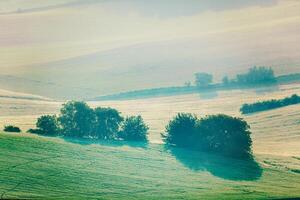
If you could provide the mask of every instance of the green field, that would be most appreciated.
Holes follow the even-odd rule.
[[[62,139],[42,137],[24,134],[10,134],[0,133],[0,184],[1,198],[50,198],[54,199],[73,198],[82,199],[87,198],[110,199],[220,199],[268,199],[284,197],[300,197],[300,176],[299,171],[287,168],[283,168],[276,164],[276,158],[259,156],[256,160],[248,162],[223,158],[212,155],[204,154],[197,158],[191,153],[179,149],[174,151],[166,150],[162,145],[154,144],[144,147],[139,147],[138,145],[117,143],[111,144],[91,144],[84,142],[80,143],[77,141],[67,142]],[[290,162],[299,162],[300,157],[292,157]]]
[[[92,144],[86,141],[72,141],[60,138],[50,138],[27,134],[0,133],[0,198],[73,199],[181,199],[271,199],[300,197],[300,104],[249,115],[240,115],[239,110],[240,106],[245,102],[249,103],[273,98],[280,99],[295,93],[300,95],[300,84],[283,85],[278,88],[263,88],[255,90],[236,90],[219,92],[213,96],[202,96],[205,94],[196,94],[124,101],[110,101],[88,102],[90,106],[111,106],[121,111],[123,115],[141,115],[150,128],[149,135],[150,144],[144,148],[137,144],[112,143]],[[251,126],[253,145],[254,161],[239,161],[207,154],[197,154],[178,149],[168,150],[164,148],[160,135],[169,119],[179,112],[191,112],[203,116],[210,114],[223,113],[234,116],[243,117]],[[0,91],[0,125],[14,124],[22,128],[24,133],[28,128],[33,128],[37,117],[42,114],[54,114],[58,112],[62,102],[33,98],[26,94],[13,93],[8,91]]]

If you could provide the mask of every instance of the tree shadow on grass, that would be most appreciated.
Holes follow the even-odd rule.
[[[80,138],[65,137],[61,137],[66,141],[72,143],[83,145],[89,145],[96,144],[106,146],[115,147],[130,146],[128,147],[142,148],[146,149],[148,147],[148,143],[146,142],[125,141],[119,140],[99,140],[87,138],[80,139]]]
[[[253,157],[244,160],[231,158],[213,154],[202,152],[194,151],[178,148],[172,147],[168,147],[167,150],[179,161],[186,167],[194,171],[208,171],[213,175],[224,179],[238,181],[252,181],[257,180],[261,177],[262,173],[262,169]]]

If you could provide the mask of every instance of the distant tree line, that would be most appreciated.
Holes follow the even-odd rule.
[[[245,87],[252,87],[270,85],[295,82],[300,82],[300,73],[290,74],[278,76],[275,77],[274,71],[269,67],[260,66],[262,67],[253,67],[249,69],[246,73],[242,74],[238,74],[232,78],[227,77],[229,76],[224,76],[221,83],[214,83],[212,74],[201,72],[194,74],[194,82],[186,81],[183,86],[167,87],[155,88],[138,90],[118,93],[116,94],[101,96],[95,98],[90,100],[124,100],[142,98],[164,96],[168,96],[182,94],[188,94],[197,92],[208,89],[212,90],[227,89]]]
[[[237,74],[235,79],[229,79],[227,76],[223,77],[222,81],[224,86],[233,85],[250,85],[269,84],[273,84],[277,82],[274,73],[273,69],[270,67],[266,67],[262,66],[258,67],[254,66],[255,67],[250,68],[247,73],[243,74]]]
[[[245,114],[252,113],[262,111],[269,110],[282,107],[300,103],[300,98],[297,94],[293,94],[292,96],[281,99],[276,100],[274,99],[271,100],[258,102],[250,104],[243,104],[239,111],[243,114]]]
[[[29,129],[28,132],[33,133],[50,136],[62,136],[78,138],[89,138],[101,140],[115,140],[138,141],[147,142],[148,126],[144,122],[141,116],[135,116],[125,117],[121,116],[120,112],[113,108],[109,108],[98,107],[94,109],[88,106],[85,102],[70,101],[62,105],[59,116],[51,115],[44,115],[38,118],[36,124],[37,129]]]
[[[164,141],[167,146],[172,146],[191,149],[193,150],[210,152],[232,157],[246,158],[250,158],[252,154],[251,148],[252,142],[250,135],[250,126],[243,119],[221,114],[207,116],[203,118],[199,118],[195,115],[188,113],[178,113],[169,123],[166,127],[165,131],[162,135]]]
[[[262,66],[258,67],[254,66],[254,67],[250,68],[247,73],[241,74],[237,74],[235,78],[231,79],[228,78],[228,76],[224,76],[222,80],[222,85],[225,86],[237,86],[235,85],[243,86],[247,86],[263,84],[273,84],[277,82],[273,69],[270,67],[266,67]],[[214,85],[212,83],[213,81],[213,75],[208,73],[202,72],[198,72],[200,73],[195,73],[195,86],[198,88],[207,88]],[[185,86],[187,86],[186,83]]]

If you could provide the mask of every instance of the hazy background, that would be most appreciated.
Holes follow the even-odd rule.
[[[182,85],[185,81],[193,79],[193,73],[200,71],[205,71],[213,73],[218,81],[224,75],[232,76],[254,65],[263,65],[272,66],[277,74],[300,72],[300,1],[294,0],[226,0],[222,1],[214,0],[155,0],[149,1],[135,0],[3,0],[0,3],[0,89],[4,89],[35,94],[55,98],[85,98],[129,90],[178,85]]]

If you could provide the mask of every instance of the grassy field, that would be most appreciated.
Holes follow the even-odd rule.
[[[161,144],[152,144],[146,147],[140,147],[129,144],[93,144],[73,142],[67,142],[62,139],[41,137],[23,134],[6,134],[0,133],[0,141],[0,189],[2,198],[67,198],[132,199],[242,199],[268,199],[285,197],[300,197],[300,173],[292,169],[282,167],[274,162],[276,158],[260,156],[256,158],[259,164],[254,161],[248,162],[224,158],[206,154],[196,158],[193,153],[182,150],[172,151],[164,149]],[[293,162],[299,162],[299,158],[295,157]]]
[[[125,101],[88,102],[92,106],[109,106],[117,108],[125,115],[141,114],[150,128],[150,144],[144,148],[137,144],[109,143],[96,144],[80,141],[72,141],[64,139],[42,137],[23,133],[19,134],[0,133],[0,198],[60,198],[137,199],[255,199],[271,199],[300,197],[300,104],[250,115],[241,115],[238,111],[242,103],[247,103],[274,98],[282,98],[295,93],[300,95],[300,85],[284,85],[277,88],[263,88],[255,90],[237,90],[220,92],[216,94],[198,94]],[[223,113],[244,118],[251,126],[255,161],[243,161],[228,159],[207,154],[195,155],[194,153],[178,149],[168,150],[162,145],[160,135],[169,119],[178,112],[192,112],[203,116],[209,114]],[[0,97],[0,125],[9,124],[15,124],[25,130],[33,127],[37,116],[44,114],[53,114],[57,113],[62,102],[39,99],[23,98],[24,94],[9,94],[5,91],[0,91],[4,97]],[[22,98],[11,98],[17,96]]]

